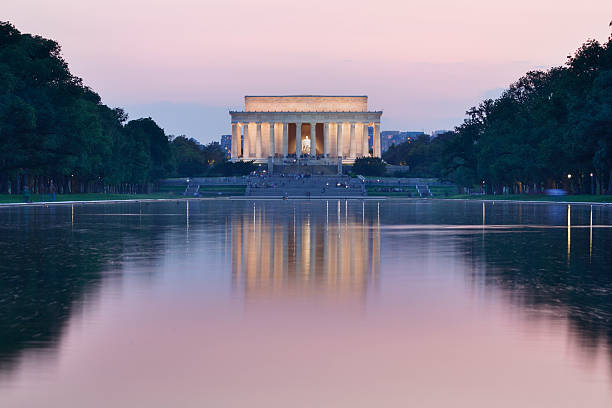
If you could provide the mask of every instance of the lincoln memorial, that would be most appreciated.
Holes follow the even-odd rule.
[[[294,158],[302,160],[316,160],[322,163],[336,163],[339,159],[344,163],[351,163],[358,157],[370,156],[381,157],[380,132],[380,122],[382,111],[369,111],[367,107],[367,96],[323,96],[302,95],[298,96],[245,96],[245,111],[230,111],[232,130],[231,156],[233,161],[244,160],[253,160],[257,162],[282,161],[287,158]],[[369,127],[372,127],[373,140],[370,147]]]

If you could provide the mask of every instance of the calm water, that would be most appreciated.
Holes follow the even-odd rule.
[[[594,206],[428,201],[200,201],[141,204],[61,206],[45,208],[0,208],[0,407],[503,407],[612,407],[612,208]]]

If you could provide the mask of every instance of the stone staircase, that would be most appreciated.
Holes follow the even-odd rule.
[[[200,184],[189,184],[186,188],[183,194],[186,196],[197,196],[199,190]]]
[[[416,187],[418,193],[420,197],[431,197],[432,195],[428,185],[426,184],[417,184]]]
[[[292,198],[297,197],[301,198],[316,197],[362,197],[367,195],[365,185],[361,180],[345,176],[284,176],[274,175],[272,176],[253,176],[249,177],[248,184],[244,195],[255,197],[276,197],[280,198],[287,197]]]

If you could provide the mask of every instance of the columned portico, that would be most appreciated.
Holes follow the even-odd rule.
[[[238,148],[240,141],[239,132],[240,132],[238,123],[232,123],[232,131],[231,152],[231,156],[234,160],[235,159],[241,156],[241,153]]]
[[[302,123],[296,123],[296,157],[301,157],[302,153]]]
[[[363,154],[363,156],[369,156],[369,142],[368,144],[369,136],[368,130],[369,124],[367,123],[363,123],[362,126],[362,145],[361,150]]]
[[[380,157],[380,120],[382,111],[367,111],[367,96],[314,96],[250,97],[246,96],[244,111],[231,111],[232,129],[231,160],[254,160],[258,162],[266,162],[269,158],[284,159],[318,159],[324,162],[337,162],[339,157],[346,163],[350,163],[359,157],[370,156],[368,127],[373,126],[373,157]],[[241,149],[241,129],[243,133]]]
[[[357,155],[356,149],[355,132],[355,123],[350,123],[350,129],[349,150],[349,157],[353,158],[358,156]]]
[[[310,126],[310,136],[311,142],[310,155],[314,157],[316,157],[316,123],[311,123]]]
[[[323,154],[325,158],[329,157],[329,123],[324,123],[324,136],[323,134],[324,140],[324,149]]]
[[[337,122],[336,125],[336,156],[338,157],[342,157],[343,155],[344,146],[343,139],[343,127],[344,127],[342,122]]]
[[[282,154],[283,157],[288,157],[288,123],[281,123],[283,130],[283,137]]]
[[[249,123],[247,122],[248,123],[243,123],[243,153],[242,157],[246,159],[250,158],[250,148],[249,127]]]

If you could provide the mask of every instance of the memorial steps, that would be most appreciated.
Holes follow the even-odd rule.
[[[300,176],[292,175],[284,177],[280,175],[275,175],[271,176],[250,176],[245,193],[246,196],[257,197],[299,198],[334,197],[362,197],[367,196],[365,186],[360,180],[346,176]]]

